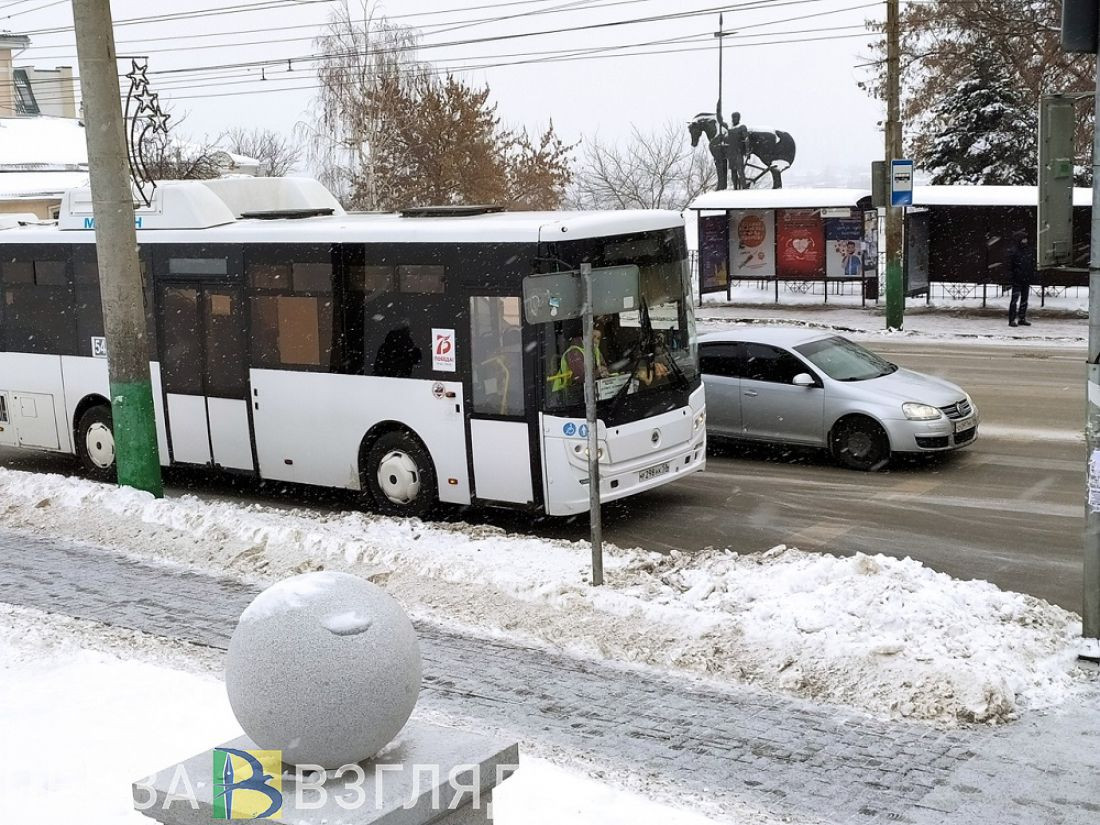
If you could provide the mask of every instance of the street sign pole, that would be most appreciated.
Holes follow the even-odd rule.
[[[1089,337],[1088,341],[1086,434],[1088,463],[1087,470],[1087,505],[1084,558],[1083,624],[1082,628],[1083,644],[1080,658],[1100,663],[1100,130],[1094,117],[1092,172],[1092,188],[1091,237],[1089,271]],[[1096,115],[1100,115],[1100,58],[1097,62],[1097,92],[1094,103]]]
[[[891,173],[891,194],[893,190],[892,162],[902,157],[902,126],[900,118],[900,45],[899,0],[887,0],[886,25],[887,65],[886,93],[887,101],[887,117],[885,127],[885,159]],[[892,197],[885,209],[885,255],[886,329],[901,329],[903,325],[904,305],[902,266],[901,260],[903,236],[903,213]]]
[[[597,586],[604,584],[603,571],[602,516],[600,496],[599,445],[597,426],[596,368],[597,363],[594,330],[592,268],[590,263],[581,263],[580,270],[584,292],[583,330],[585,344],[584,349],[584,391],[587,427],[590,534],[592,561],[592,585]]]

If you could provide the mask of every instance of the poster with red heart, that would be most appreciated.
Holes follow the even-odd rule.
[[[776,273],[778,278],[800,279],[823,278],[825,274],[826,252],[823,222],[817,209],[781,209],[776,211]]]

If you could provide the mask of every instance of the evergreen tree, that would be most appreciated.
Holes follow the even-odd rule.
[[[931,111],[931,133],[917,159],[918,165],[931,174],[933,184],[1034,185],[1037,179],[1037,114],[1025,101],[1025,97],[1013,87],[1011,76],[999,57],[987,49],[978,49],[972,53],[969,72]]]

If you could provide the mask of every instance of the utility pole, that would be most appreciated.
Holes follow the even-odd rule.
[[[106,337],[118,484],[163,495],[147,347],[147,332],[136,236],[134,203],[127,157],[110,0],[72,0],[85,121],[99,273]]]
[[[719,14],[719,31],[713,35],[718,39],[718,96],[716,106],[716,114],[718,133],[720,136],[724,131],[723,108],[723,39],[725,35],[723,23],[723,14]]]
[[[597,587],[603,584],[602,510],[600,492],[599,452],[596,384],[597,357],[595,348],[592,267],[590,263],[582,263],[579,268],[584,290],[583,332],[584,336],[584,391],[587,427],[590,536],[592,563],[592,584]]]
[[[900,118],[900,51],[899,28],[899,0],[887,0],[886,34],[887,44],[887,77],[886,81],[887,117],[885,128],[885,158],[887,171],[891,170],[892,161],[902,158],[902,126]],[[902,270],[903,209],[888,203],[885,209],[885,247],[886,255],[885,278],[886,304],[886,329],[901,329],[904,321],[904,290]]]

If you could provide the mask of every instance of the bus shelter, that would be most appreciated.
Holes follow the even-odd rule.
[[[1038,189],[1034,186],[959,186],[918,186],[914,188],[914,205],[906,210],[905,234],[906,242],[905,266],[908,294],[930,294],[932,284],[953,284],[972,288],[979,287],[984,301],[990,285],[998,287],[1011,283],[1010,261],[1013,249],[1022,236],[1027,236],[1031,250],[1036,249]],[[1073,194],[1074,258],[1069,268],[1041,270],[1036,285],[1044,296],[1047,288],[1087,286],[1092,191],[1086,188],[1075,188]]]
[[[878,276],[878,212],[871,205],[870,190],[835,188],[787,188],[770,190],[728,190],[703,193],[689,207],[698,217],[698,284],[700,299],[707,293],[730,292],[737,281],[773,282],[778,302],[780,282],[824,282],[827,303],[830,283],[861,282],[863,301],[877,298]]]

